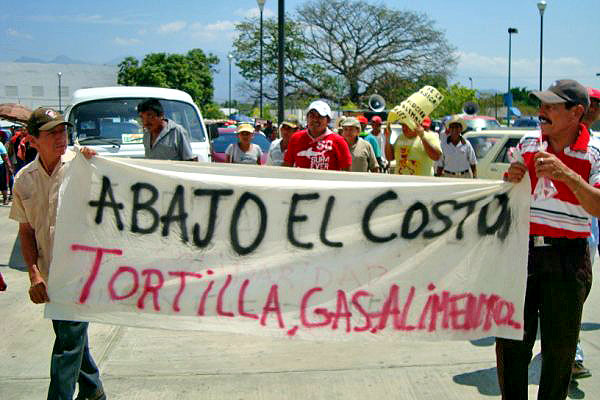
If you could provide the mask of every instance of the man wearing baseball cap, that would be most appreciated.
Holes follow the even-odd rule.
[[[591,127],[600,117],[600,90],[593,88],[588,88],[588,95],[590,99],[590,106],[583,118],[582,123],[588,127],[590,134],[593,134]],[[590,377],[592,376],[591,371],[584,366],[584,353],[580,342],[579,344],[578,342],[576,350],[575,359],[572,370],[572,379],[580,379]],[[590,248],[590,257],[593,265],[594,257],[596,253],[596,249],[598,245],[598,221],[594,218],[592,225],[592,232],[588,240],[588,244]]]
[[[281,123],[279,128],[280,138],[274,140],[271,144],[268,152],[267,165],[279,166],[283,165],[284,159],[284,155],[288,147],[289,140],[295,131],[296,133],[297,125],[294,121],[286,120]]]
[[[362,139],[367,141],[372,147],[374,151],[376,157],[379,161],[381,158],[381,149],[376,138],[371,134],[365,131],[368,124],[367,118],[363,116],[359,116],[358,121],[360,122],[361,130],[359,136]]]
[[[307,129],[294,133],[290,139],[289,145],[284,157],[284,166],[315,169],[334,170],[343,170],[348,171],[352,163],[352,157],[346,141],[340,135],[336,134],[329,129],[328,125],[332,118],[332,113],[328,104],[321,100],[311,102],[307,110]]]
[[[381,129],[382,124],[382,120],[380,116],[375,115],[371,119],[371,123],[372,129],[371,134],[376,140],[380,150],[380,157],[377,158],[380,168],[381,172],[387,172],[388,166],[389,164],[385,156],[385,145],[386,139]]]
[[[347,117],[342,123],[343,130],[342,134],[348,145],[352,155],[352,161],[351,172],[379,172],[379,168],[375,154],[371,145],[368,141],[359,139],[359,134],[361,130],[361,124],[357,118],[353,117]]]
[[[594,123],[600,119],[600,89],[588,88],[588,93],[590,100],[590,104],[589,108],[582,121],[582,122],[586,124],[591,133],[591,127]]]
[[[533,132],[525,135],[517,146],[516,155],[519,161],[512,163],[505,175],[507,181],[519,183],[528,172],[532,191],[530,221],[529,253],[524,314],[524,336],[522,341],[496,338],[496,351],[499,383],[504,399],[527,399],[528,367],[536,337],[539,317],[542,346],[542,363],[538,399],[565,399],[567,395],[579,332],[583,305],[591,287],[592,275],[587,239],[590,234],[590,216],[600,216],[600,142],[590,136],[587,126],[581,122],[590,105],[587,89],[574,80],[558,80],[546,90],[532,93],[541,103],[539,113],[541,132]],[[547,179],[546,185],[552,184],[556,191],[550,196],[532,196],[539,179]],[[547,149],[543,151],[543,143],[547,143]]]
[[[28,130],[38,151],[38,155],[35,160],[22,168],[16,176],[13,190],[14,198],[9,217],[19,222],[19,237],[24,260],[27,264],[30,281],[29,295],[32,303],[41,304],[51,301],[46,290],[52,256],[52,249],[56,219],[58,192],[68,165],[75,155],[73,151],[67,150],[67,126],[71,126],[60,114],[49,108],[37,108],[32,114],[28,122]],[[52,325],[56,336],[51,359],[48,399],[72,399],[76,384],[79,383],[79,392],[77,399],[91,399],[98,400],[106,398],[99,376],[99,371],[89,351],[87,331],[88,322],[52,320]],[[96,153],[84,147],[81,151],[87,159]]]

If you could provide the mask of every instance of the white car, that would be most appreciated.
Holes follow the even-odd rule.
[[[137,112],[137,107],[139,103],[149,98],[157,98],[163,106],[165,117],[183,126],[190,136],[192,151],[197,156],[199,161],[210,162],[210,152],[207,132],[200,111],[188,94],[180,90],[151,87],[133,87],[121,86],[80,89],[73,93],[73,102],[65,110],[65,119],[73,124],[74,128],[69,129],[70,144],[78,143],[92,148],[97,151],[100,155],[139,158],[144,158],[143,133],[143,128]]]
[[[510,165],[509,152],[510,147],[516,147],[523,135],[528,132],[532,132],[529,130],[518,130],[488,130],[480,132],[471,132],[464,134],[465,139],[469,140],[474,149],[477,160],[477,172],[478,178],[489,179],[502,179],[504,173]]]

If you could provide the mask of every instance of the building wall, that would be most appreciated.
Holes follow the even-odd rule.
[[[0,103],[20,103],[32,109],[43,106],[64,110],[65,106],[71,102],[71,98],[74,91],[81,88],[108,86],[117,86],[118,66],[79,64],[20,63],[8,62],[0,62]],[[59,71],[61,75],[60,82],[61,94],[59,99]]]

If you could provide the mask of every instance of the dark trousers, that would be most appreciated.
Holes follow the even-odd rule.
[[[528,366],[532,358],[532,351],[536,338],[539,318],[541,341],[542,364],[538,395],[538,399],[551,400],[565,399],[568,393],[572,365],[579,334],[583,305],[591,288],[592,276],[591,266],[586,239],[561,239],[552,245],[543,247],[534,247],[530,243],[528,262],[528,274],[524,314],[524,337],[522,341],[496,338],[496,350],[498,377],[503,400],[527,400],[528,387]]]
[[[48,394],[48,400],[72,400],[76,383],[79,383],[79,393],[88,396],[98,391],[102,386],[99,377],[99,371],[89,351],[87,331],[88,323],[84,322],[65,321],[53,320],[53,326],[56,336],[51,358],[50,383]]]

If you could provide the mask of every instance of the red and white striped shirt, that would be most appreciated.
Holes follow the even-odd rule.
[[[552,180],[558,192],[552,198],[534,200],[532,195],[530,215],[530,234],[553,237],[581,238],[590,236],[591,217],[580,204],[576,197],[566,184],[560,181]],[[575,142],[561,151],[555,153],[550,144],[546,151],[554,155],[593,186],[600,188],[600,141],[590,136],[586,125],[580,124],[580,132]],[[549,139],[539,131],[525,135],[518,144],[516,153],[522,157],[521,161],[527,166],[531,181],[531,189],[533,193],[538,180],[535,170],[534,157],[537,152],[541,150],[541,143]]]

